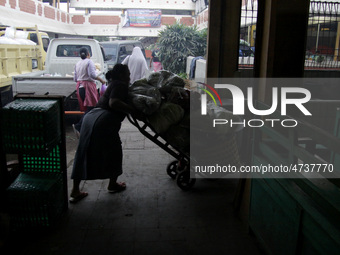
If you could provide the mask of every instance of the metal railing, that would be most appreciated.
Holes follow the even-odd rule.
[[[305,70],[315,69],[316,70],[340,70],[340,54],[339,50],[340,30],[340,2],[329,2],[311,1],[310,5],[308,27],[306,47]]]
[[[340,1],[336,2],[312,1],[310,3],[307,38],[306,39],[305,70],[340,70]],[[255,48],[256,28],[258,8],[258,4],[257,0],[242,0],[241,14],[240,35],[239,64],[239,69],[253,69]]]
[[[257,0],[242,0],[240,27],[240,34],[239,57],[239,69],[252,69],[254,63],[256,30],[257,16],[257,11],[258,9]]]

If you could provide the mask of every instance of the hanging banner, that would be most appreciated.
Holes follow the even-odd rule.
[[[123,27],[157,27],[161,26],[161,10],[150,10],[134,9],[130,9],[125,12],[125,19]]]

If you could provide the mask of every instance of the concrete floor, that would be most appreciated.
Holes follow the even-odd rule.
[[[196,255],[223,254],[238,255],[249,254],[263,254],[254,238],[248,234],[247,227],[235,215],[233,207],[233,201],[238,180],[221,179],[217,180],[198,179],[192,190],[186,192],[181,190],[176,184],[166,173],[166,166],[174,159],[164,151],[142,135],[142,134],[126,120],[122,124],[121,135],[124,152],[123,175],[118,179],[127,183],[127,189],[121,193],[111,194],[106,191],[108,180],[88,181],[83,183],[82,189],[90,195],[76,204],[70,204],[67,213],[55,229],[49,233],[41,235],[33,235],[10,240],[10,253],[30,255],[49,255],[60,254],[65,255],[132,254],[141,255],[145,254],[170,255],[192,254]],[[73,159],[78,141],[68,123],[66,129],[68,176],[71,175]],[[69,177],[68,189],[70,193],[71,181]]]

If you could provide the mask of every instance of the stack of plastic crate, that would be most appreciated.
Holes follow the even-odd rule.
[[[65,208],[65,181],[64,177],[65,171],[61,161],[61,145],[62,141],[61,116],[59,104],[58,100],[44,99],[35,99],[25,98],[13,101],[1,109],[1,128],[3,148],[6,153],[19,155],[21,172],[14,182],[7,188],[9,210],[11,219],[11,224],[15,228],[50,227],[60,217]]]

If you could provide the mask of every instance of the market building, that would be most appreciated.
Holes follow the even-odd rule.
[[[340,92],[339,85],[340,1],[280,0],[131,0],[125,1],[111,0],[51,0],[47,1],[27,0],[1,0],[0,5],[0,25],[15,26],[35,26],[55,37],[72,36],[90,37],[99,36],[127,38],[133,36],[148,43],[147,38],[156,38],[160,29],[177,22],[208,30],[207,55],[196,63],[196,75],[201,79],[200,107],[204,109],[208,96],[214,98],[215,104],[243,116],[237,122],[245,124],[236,137],[223,137],[208,156],[213,157],[217,153],[227,153],[236,148],[229,144],[238,146],[232,159],[238,158],[245,170],[255,170],[252,175],[240,175],[236,178],[209,179],[188,177],[179,160],[172,161],[173,157],[152,144],[126,121],[122,132],[126,171],[125,177],[131,185],[122,193],[110,197],[106,191],[107,181],[87,182],[82,186],[93,194],[75,205],[69,205],[67,200],[61,202],[67,208],[60,224],[46,235],[23,237],[19,246],[15,235],[3,236],[3,247],[17,249],[19,253],[52,254],[98,254],[104,253],[147,254],[337,254],[340,248],[340,174]],[[77,142],[68,132],[64,138],[68,140],[67,169],[71,170]],[[10,232],[9,216],[5,212],[1,216],[3,230]],[[218,81],[247,81],[236,89]],[[231,92],[223,94],[221,101],[215,89]],[[213,122],[227,124],[230,120],[219,118]],[[168,175],[177,182],[184,192],[168,179]],[[294,128],[288,128],[288,120],[294,120]],[[216,164],[211,169],[229,170]],[[1,164],[1,174],[7,171],[7,167]],[[274,115],[260,115],[266,110]],[[188,64],[196,56],[188,56]],[[66,10],[61,10],[62,3],[67,5]],[[6,194],[6,187],[2,187],[2,195]],[[211,145],[206,138],[208,149]],[[216,84],[210,84],[212,78]]]

